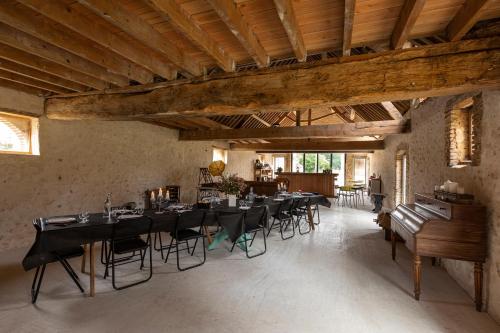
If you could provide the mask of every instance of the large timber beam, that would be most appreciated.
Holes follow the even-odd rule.
[[[261,128],[245,128],[225,130],[197,130],[181,131],[179,135],[179,140],[192,140],[196,141],[203,140],[222,140],[245,139],[289,139],[312,138],[327,138],[342,137],[365,136],[396,134],[404,132],[406,128],[405,122],[391,120],[391,121],[364,122],[328,125],[301,126],[289,127]]]
[[[269,65],[269,57],[255,34],[234,1],[220,0],[206,0],[211,4],[215,11],[222,20],[227,25],[230,30],[240,42],[259,67],[265,67]]]
[[[355,9],[356,0],[345,0],[344,14],[343,37],[343,56],[349,56],[351,52],[352,44],[353,25],[354,21]]]
[[[397,22],[391,37],[391,48],[396,49],[402,48],[404,43],[407,41],[412,29],[416,22],[418,17],[423,9],[426,0],[406,0],[402,8],[398,22]]]
[[[34,0],[17,0],[22,4],[55,21],[108,49],[113,51],[121,55],[131,61],[169,80],[175,79],[178,73],[172,68],[172,64],[168,62],[164,56],[152,50],[148,53],[136,47],[127,40],[107,29],[102,25],[97,23],[89,17],[75,10],[74,6],[58,1]]]
[[[384,140],[370,141],[342,141],[320,142],[301,140],[288,140],[288,142],[281,142],[277,143],[273,142],[267,143],[258,143],[244,144],[234,143],[230,145],[231,150],[268,152],[286,152],[309,151],[313,152],[328,151],[339,151],[343,152],[354,151],[363,151],[384,150]]]
[[[387,111],[393,119],[397,120],[401,120],[403,117],[399,110],[395,107],[393,103],[389,101],[385,101],[381,102],[382,105]]]
[[[162,54],[178,67],[193,75],[197,76],[202,74],[202,67],[190,57],[185,55],[175,44],[146,22],[139,17],[127,11],[119,1],[115,0],[78,0],[78,2],[84,5],[104,19],[111,23],[148,46]]]
[[[430,97],[463,93],[488,88],[500,88],[500,36],[486,39],[468,40],[374,54],[347,57],[324,62],[298,64],[287,67],[264,69],[249,73],[225,73],[220,76],[134,87],[111,90],[104,92],[71,94],[65,97],[49,98],[46,102],[46,111],[49,117],[56,119],[99,119],[148,118],[184,115],[201,116],[248,114],[267,112],[283,112],[288,110],[313,108],[319,106],[353,105],[395,100],[406,100],[423,96]]]
[[[303,38],[301,30],[297,21],[296,17],[291,0],[273,0],[279,17],[288,36],[288,38],[293,49],[296,57],[299,62],[306,61],[307,56],[307,52]]]
[[[235,70],[235,61],[221,48],[219,44],[198,26],[181,7],[179,4],[174,1],[168,0],[147,0],[148,2],[155,10],[168,19],[168,20],[175,28],[206,53],[213,58],[222,69],[228,72],[231,72]]]
[[[494,2],[491,0],[466,0],[461,9],[459,10],[446,29],[447,34],[450,41],[456,41],[462,38],[472,27],[480,18],[481,10],[487,6],[488,4]]]

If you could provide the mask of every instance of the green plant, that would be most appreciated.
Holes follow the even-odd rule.
[[[277,169],[277,173],[279,173],[283,172],[283,168],[282,167],[278,167]]]
[[[220,183],[217,184],[217,188],[219,191],[229,195],[237,195],[244,191],[245,190],[247,186],[245,183],[243,178],[237,176],[237,174],[230,174],[229,176],[225,175],[223,175],[222,174]]]

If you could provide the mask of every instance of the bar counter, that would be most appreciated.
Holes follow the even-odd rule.
[[[331,174],[323,173],[301,173],[281,172],[283,173],[277,174],[277,178],[285,178],[289,180],[289,188],[288,190],[292,192],[301,190],[307,192],[316,192],[323,195],[327,197],[334,197],[334,191],[335,181],[338,174],[330,173]]]

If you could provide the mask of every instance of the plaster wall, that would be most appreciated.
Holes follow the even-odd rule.
[[[414,201],[414,192],[433,192],[434,185],[441,184],[448,179],[456,181],[465,186],[466,192],[474,194],[477,199],[488,208],[489,242],[489,257],[485,267],[485,288],[484,295],[488,312],[500,323],[500,168],[499,164],[500,148],[497,141],[500,134],[500,91],[484,91],[482,95],[484,104],[481,131],[482,148],[480,165],[456,169],[447,167],[445,143],[445,111],[447,103],[452,97],[433,98],[412,112],[411,117],[412,129],[411,133],[387,137],[386,142],[386,149],[382,151],[376,151],[372,158],[372,171],[381,175],[383,184],[383,192],[387,194],[384,204],[387,208],[394,209],[395,169],[395,162],[396,152],[402,148],[407,148],[409,156],[409,202]],[[474,292],[473,265],[467,262],[450,260],[443,260],[443,264],[451,276],[472,296]]]

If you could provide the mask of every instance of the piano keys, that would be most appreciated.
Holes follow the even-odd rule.
[[[404,240],[406,246],[412,253],[414,257],[413,269],[414,275],[414,298],[419,301],[420,293],[421,267],[421,256],[435,257],[469,261],[474,262],[475,297],[476,311],[482,311],[482,300],[483,264],[486,260],[487,250],[487,232],[486,211],[485,207],[477,204],[471,204],[448,202],[435,199],[432,194],[420,194],[416,193],[414,204],[400,204],[391,214],[392,260],[396,259],[396,237],[398,236]]]

